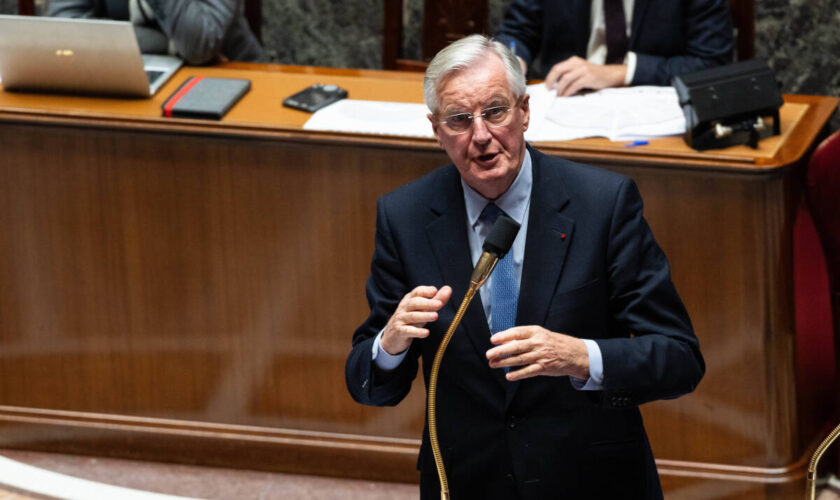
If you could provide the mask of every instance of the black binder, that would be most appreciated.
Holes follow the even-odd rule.
[[[218,78],[211,78],[199,76],[191,76],[181,86],[168,97],[162,106],[164,116],[173,117],[214,119],[219,120],[250,90],[251,84],[250,80],[244,79]]]
[[[697,150],[721,148],[737,144],[747,144],[755,149],[760,138],[780,134],[779,109],[783,102],[774,74],[767,64],[759,60],[750,60],[675,77],[673,83],[686,118],[686,132],[684,137],[687,144]]]

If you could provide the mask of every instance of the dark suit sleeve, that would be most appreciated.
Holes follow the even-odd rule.
[[[529,67],[535,55],[539,53],[542,41],[542,12],[541,3],[531,0],[513,0],[505,13],[499,29],[495,37],[500,42],[507,46],[511,46],[511,42],[515,42],[515,53],[526,62],[526,67]]]
[[[419,349],[414,342],[406,357],[396,369],[386,372],[377,369],[372,361],[372,348],[375,337],[386,324],[404,295],[409,291],[404,276],[403,268],[393,240],[385,208],[385,203],[381,198],[377,207],[377,224],[374,254],[371,265],[371,272],[366,285],[366,293],[371,312],[369,318],[354,332],[352,349],[346,361],[345,374],[346,383],[351,396],[359,403],[378,406],[395,405],[401,401],[409,391],[413,380],[417,372]]]
[[[680,54],[666,56],[636,52],[637,62],[632,85],[670,85],[674,76],[732,62],[733,47],[734,43],[733,30],[728,0],[689,0],[685,9],[685,17],[681,20],[685,39],[685,44]],[[646,22],[641,29],[646,30],[657,30],[656,26]]]
[[[96,1],[92,0],[50,0],[47,5],[47,16],[55,17],[76,18],[93,18],[98,17],[102,13],[97,11]]]
[[[162,30],[174,44],[178,54],[190,64],[201,64],[212,63],[222,53],[229,37],[235,34],[240,35],[243,31],[250,35],[248,42],[252,45],[239,47],[240,54],[226,54],[230,58],[241,60],[255,60],[261,57],[261,51],[240,13],[243,0],[185,0],[179,1],[149,0],[156,19]],[[245,51],[246,47],[250,52]]]
[[[704,362],[686,310],[670,278],[670,268],[667,260],[643,217],[641,196],[632,180],[626,179],[620,187],[614,207],[607,254],[610,289],[610,315],[615,323],[615,330],[626,333],[627,337],[596,340],[602,352],[604,385],[602,403],[609,407],[631,406],[658,399],[675,397],[693,391],[704,374]]]
[[[53,17],[93,19],[98,18],[105,18],[119,20],[128,20],[128,9],[127,2],[121,12],[110,12],[107,7],[109,3],[90,0],[49,0],[48,5],[47,15]],[[160,31],[154,27],[135,24],[134,29],[141,52],[145,54],[166,54],[168,50],[168,38]]]

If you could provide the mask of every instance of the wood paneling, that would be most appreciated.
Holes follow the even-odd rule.
[[[159,96],[146,101],[0,94],[0,408],[0,446],[412,481],[424,408],[422,380],[397,408],[367,408],[352,402],[344,387],[343,367],[353,330],[368,313],[363,290],[373,248],[376,197],[447,162],[433,140],[303,132],[304,115],[279,107],[280,96],[330,77],[360,98],[402,93],[403,99],[420,100],[417,76],[238,64],[199,70],[205,74],[251,77],[255,90],[221,122],[160,119]],[[683,498],[782,498],[801,486],[803,463],[826,415],[802,415],[804,404],[794,376],[791,232],[801,179],[801,160],[837,103],[837,98],[785,97],[808,108],[798,120],[786,122],[790,133],[748,156],[741,148],[697,154],[675,139],[663,139],[633,150],[599,139],[539,145],[542,150],[618,171],[635,178],[645,199],[647,219],[671,262],[674,280],[691,315],[707,362],[707,376],[692,396],[645,405],[643,413],[666,489]]]
[[[296,427],[328,410],[317,430],[344,431],[382,411],[353,405],[343,386],[343,366],[351,335],[365,307],[363,287],[372,249],[376,197],[440,163],[443,155],[433,152],[408,161],[400,151],[358,151],[347,147],[317,148],[279,143],[111,131],[99,133],[56,127],[47,133],[33,126],[4,127],[1,200],[4,236],[0,242],[0,275],[4,284],[0,299],[0,332],[4,346],[0,368],[0,401],[17,406],[164,416],[176,415],[195,420]],[[372,427],[387,435],[416,437],[417,418],[413,427],[403,429],[398,422]]]
[[[487,32],[489,8],[487,0],[430,1],[424,2],[422,20],[422,41],[421,60],[406,59],[403,53],[404,0],[383,0],[383,19],[382,68],[388,70],[415,71],[423,72],[431,59],[442,49],[454,41],[471,34]]]

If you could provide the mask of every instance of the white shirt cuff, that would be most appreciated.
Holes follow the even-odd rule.
[[[632,84],[636,68],[637,60],[636,54],[633,52],[627,52],[625,58],[626,72],[624,84],[628,86]]]
[[[582,339],[587,348],[589,360],[589,369],[590,375],[587,381],[570,376],[570,380],[574,388],[578,390],[589,390],[591,391],[603,389],[603,364],[602,355],[599,346],[595,341],[587,339]]]
[[[393,355],[384,350],[381,345],[381,338],[384,332],[384,327],[374,339],[372,350],[372,359],[378,368],[386,371],[395,369],[400,364],[407,354],[407,350],[395,355]]]

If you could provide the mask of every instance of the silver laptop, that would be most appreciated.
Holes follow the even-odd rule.
[[[0,79],[5,90],[72,93],[125,96],[150,97],[175,73],[182,63],[180,59],[168,56],[141,55],[131,22],[119,21],[0,15]]]

